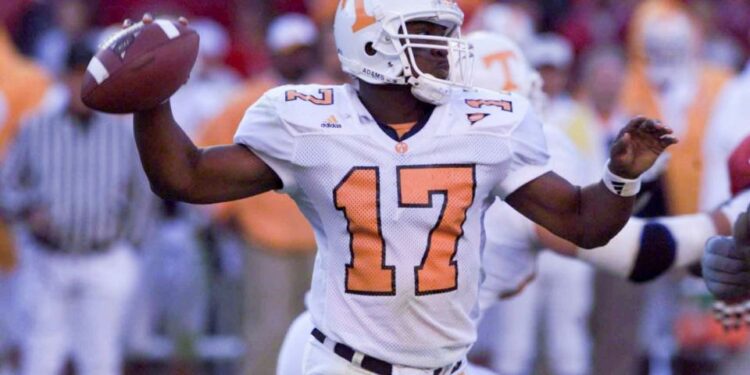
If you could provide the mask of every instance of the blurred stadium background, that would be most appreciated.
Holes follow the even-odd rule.
[[[611,136],[629,115],[642,114],[684,121],[683,146],[675,157],[688,164],[675,177],[667,173],[654,190],[656,198],[640,213],[647,216],[696,212],[720,203],[696,198],[707,185],[699,179],[712,129],[710,123],[729,82],[750,93],[750,85],[741,82],[750,50],[750,2],[743,0],[558,0],[516,1],[458,0],[467,15],[466,31],[484,29],[508,34],[516,40],[545,79],[547,95],[569,97],[556,117],[562,126],[583,129],[599,126]],[[124,374],[273,374],[280,344],[289,324],[304,308],[304,295],[309,283],[315,245],[309,227],[289,199],[273,192],[253,199],[208,208],[159,201],[145,240],[138,242],[137,289],[126,310]],[[191,137],[202,145],[229,143],[246,107],[270,87],[289,82],[343,83],[348,79],[340,72],[330,29],[337,0],[0,0],[0,151],[10,147],[27,117],[65,102],[60,86],[71,46],[84,42],[95,45],[125,18],[139,19],[145,11],[160,16],[187,16],[201,37],[200,57],[189,83],[173,98],[177,118]],[[747,329],[726,334],[710,319],[710,298],[699,280],[678,271],[652,286],[636,285],[585,269],[576,271],[584,282],[568,285],[562,293],[584,297],[580,323],[588,338],[581,348],[586,364],[567,373],[562,365],[581,355],[547,345],[535,345],[530,353],[518,353],[534,363],[533,372],[542,374],[749,374]],[[15,374],[21,357],[26,302],[35,298],[23,276],[25,260],[33,250],[24,245],[24,224],[7,222],[0,237],[0,375]],[[472,359],[497,369],[494,314],[490,314]],[[542,297],[536,302],[548,317],[566,309],[567,300]],[[683,25],[663,21],[657,8],[688,15]],[[557,329],[554,317],[539,323],[542,338]],[[674,177],[695,190],[691,199],[675,188]],[[643,73],[639,64],[646,56],[662,65]],[[747,128],[742,134],[750,133],[747,117],[732,125]]]

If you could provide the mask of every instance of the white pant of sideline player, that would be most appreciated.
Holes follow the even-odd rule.
[[[533,373],[536,354],[539,352],[537,342],[537,327],[544,326],[548,360],[553,374],[562,375],[581,375],[590,373],[590,361],[591,341],[588,330],[588,320],[592,303],[592,283],[593,271],[589,266],[575,259],[569,259],[545,250],[539,257],[539,273],[536,280],[517,296],[506,301],[502,301],[497,308],[488,310],[488,314],[497,312],[497,332],[484,332],[484,334],[495,334],[495,344],[492,356],[492,368],[504,375],[524,375]],[[538,324],[541,317],[543,324]]]
[[[316,374],[335,375],[356,374],[371,375],[373,374],[353,365],[330,351],[317,341],[312,339],[311,332],[314,327],[309,312],[305,311],[293,322],[287,333],[280,351],[276,375],[307,375]],[[487,370],[476,367],[466,362],[461,371],[456,371],[455,374],[472,375],[493,375]],[[430,371],[401,368],[395,366],[393,375],[402,374],[434,374]],[[316,363],[313,367],[308,367],[308,372],[304,373],[306,364]],[[304,356],[307,350],[307,357]]]
[[[56,375],[60,373],[69,355],[71,355],[79,375],[115,375],[121,373],[122,358],[121,339],[123,319],[137,279],[138,265],[133,249],[129,245],[118,244],[101,253],[82,255],[53,254],[39,248],[28,250],[22,278],[23,298],[22,304],[26,320],[26,331],[22,339],[22,352],[21,375]],[[25,244],[34,246],[32,241]]]

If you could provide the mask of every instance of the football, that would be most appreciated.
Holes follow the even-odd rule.
[[[119,114],[136,112],[154,108],[174,94],[188,79],[198,54],[199,37],[195,31],[180,23],[165,19],[157,19],[147,23],[140,22],[120,31],[104,42],[88,66],[81,93],[83,102],[93,109],[104,112]]]

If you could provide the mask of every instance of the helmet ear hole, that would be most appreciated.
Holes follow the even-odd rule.
[[[372,42],[369,42],[365,44],[365,53],[369,56],[373,56],[377,54],[377,51],[374,49],[373,44]]]

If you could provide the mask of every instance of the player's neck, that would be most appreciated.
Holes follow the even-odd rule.
[[[359,97],[365,107],[374,118],[379,122],[386,124],[398,124],[418,121],[427,114],[433,105],[420,101],[414,97],[411,91],[411,87],[406,85],[375,85],[360,81],[359,84]]]

